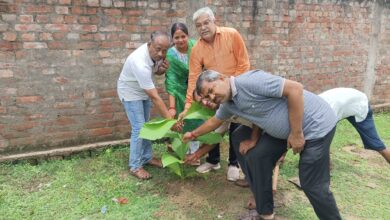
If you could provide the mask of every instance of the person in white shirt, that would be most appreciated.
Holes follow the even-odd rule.
[[[381,154],[386,160],[390,165],[390,149],[388,149],[380,138],[377,132],[374,121],[373,117],[373,113],[369,105],[368,99],[365,94],[355,89],[351,88],[337,88],[333,89],[330,89],[318,95],[325,100],[331,107],[337,116],[338,120],[346,119],[352,124],[359,134],[363,143],[365,149],[375,150]]]
[[[149,121],[151,102],[155,105],[162,116],[166,118],[174,118],[170,114],[162,99],[159,95],[152,78],[153,74],[162,74],[169,68],[169,63],[165,59],[167,51],[170,45],[170,37],[166,32],[156,31],[151,34],[151,38],[149,42],[142,45],[129,55],[125,62],[117,83],[117,89],[118,95],[125,109],[127,116],[132,128],[131,132],[129,164],[130,172],[133,176],[143,180],[152,177],[143,167],[146,163],[154,166],[161,167],[161,161],[153,158],[151,142],[148,140],[138,138],[141,129],[145,122]]]

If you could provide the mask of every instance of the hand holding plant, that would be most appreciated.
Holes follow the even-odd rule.
[[[188,132],[184,135],[181,133],[183,128],[183,120],[167,119],[154,119],[149,122],[144,124],[144,126],[141,130],[140,135],[141,138],[151,140],[155,140],[160,139],[166,137],[171,138],[172,142],[172,148],[174,152],[173,154],[167,152],[162,155],[162,159],[163,167],[167,167],[179,176],[183,177],[183,167],[182,165],[185,161],[185,157],[189,147],[188,141],[193,140],[197,140],[203,143],[212,144],[218,143],[222,140],[222,136],[214,132],[209,133],[198,137],[196,137],[190,132]],[[195,119],[199,119],[206,120],[214,115],[214,111],[206,108],[195,102],[194,102],[186,113],[186,116],[182,119],[190,120]]]

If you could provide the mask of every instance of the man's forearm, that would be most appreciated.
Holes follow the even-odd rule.
[[[193,131],[191,133],[196,137],[198,137],[202,135],[210,132],[213,131],[221,125],[223,121],[218,119],[214,116],[208,120],[203,124],[199,127]]]
[[[212,150],[215,146],[216,145],[203,144],[205,145],[203,145],[195,152],[196,156],[196,157],[200,158],[204,155]]]
[[[292,135],[293,134],[300,134],[302,131],[303,114],[304,102],[302,92],[296,91],[296,93],[291,95],[292,96],[288,98],[289,120]]]
[[[156,106],[158,110],[162,117],[163,116],[165,118],[171,118],[170,114],[169,114],[168,110],[165,105],[165,104],[161,98],[159,97],[155,97],[151,99],[153,100],[152,101],[155,106]]]

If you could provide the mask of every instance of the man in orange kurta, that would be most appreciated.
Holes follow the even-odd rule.
[[[184,110],[178,117],[182,119],[191,105],[193,92],[198,77],[202,71],[206,69],[210,70],[214,70],[228,76],[236,76],[248,71],[250,68],[250,64],[246,47],[244,42],[238,31],[233,28],[225,27],[218,27],[215,23],[215,18],[211,9],[205,6],[194,13],[193,18],[197,31],[201,38],[195,44],[190,55],[189,70],[188,87],[186,97],[186,102]],[[198,172],[203,173],[213,170],[219,169],[220,152],[218,144],[209,154],[205,164],[200,165],[197,169]],[[239,177],[238,163],[233,149],[229,147],[229,167],[227,177],[229,181],[237,181]],[[237,127],[237,124],[231,123],[229,134]]]

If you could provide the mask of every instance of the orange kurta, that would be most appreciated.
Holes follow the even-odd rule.
[[[186,103],[191,103],[193,90],[195,89],[196,82],[200,74],[204,70],[213,70],[218,72],[227,76],[236,76],[248,71],[250,68],[249,58],[245,44],[239,32],[233,28],[223,27],[217,27],[214,41],[211,45],[202,39],[198,40],[194,46],[190,55],[188,85],[186,97]]]

